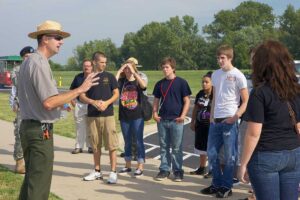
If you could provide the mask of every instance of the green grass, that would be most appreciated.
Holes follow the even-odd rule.
[[[23,178],[21,175],[13,173],[6,168],[1,165],[0,166],[0,200],[13,200],[18,199],[18,197],[20,190],[22,184]],[[62,199],[55,195],[51,193],[50,192],[49,200],[62,200]]]
[[[190,87],[192,92],[192,96],[196,96],[197,92],[201,89],[201,83],[203,75],[204,75],[209,71],[213,71],[211,70],[186,70],[184,71],[176,71],[176,75],[185,79],[188,83]],[[53,73],[55,78],[57,82],[57,86],[62,88],[69,88],[71,83],[73,79],[76,74],[80,73],[80,71],[54,71]],[[163,78],[163,74],[162,71],[143,71],[148,77],[148,84],[147,88],[148,94],[152,94],[153,90],[154,87],[156,82]],[[246,73],[250,71],[248,70],[242,70],[242,72]],[[116,74],[116,71],[112,71],[111,73]],[[61,79],[61,81],[62,85],[60,87],[59,85]]]
[[[68,113],[67,112],[67,117],[65,119],[61,119],[57,121],[54,125],[54,133],[59,135],[64,136],[71,138],[75,138],[75,124],[72,111]],[[0,93],[0,119],[12,122],[15,118],[15,114],[11,109],[8,102],[9,96],[9,94],[5,93]],[[114,106],[115,119],[116,123],[116,127],[118,134],[121,130],[120,126],[120,122],[118,119],[118,106]],[[154,121],[153,119],[144,123],[146,125],[154,123]]]
[[[188,81],[190,87],[192,91],[192,96],[195,96],[198,91],[200,90],[202,77],[208,70],[190,70],[188,71],[176,71],[176,75],[181,77]],[[69,88],[71,83],[73,79],[76,74],[81,73],[78,71],[54,71],[53,73],[55,78],[57,82],[57,86],[60,87],[65,88]],[[148,89],[148,94],[152,94],[154,86],[156,82],[163,78],[163,75],[162,71],[143,71],[148,77],[148,84],[147,91]],[[111,73],[115,74],[117,72],[113,71]],[[60,81],[60,79],[62,84],[61,86],[59,85]]]

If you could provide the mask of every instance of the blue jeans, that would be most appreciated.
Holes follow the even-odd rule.
[[[183,123],[178,124],[173,120],[161,120],[158,124],[157,122],[159,140],[160,146],[160,153],[161,161],[160,168],[159,166],[160,171],[170,171],[171,167],[171,162],[172,164],[172,171],[175,172],[179,172],[183,173],[182,167],[183,161],[182,143],[183,139]],[[172,148],[172,151],[170,155],[170,152],[170,148]]]
[[[233,175],[236,161],[237,153],[237,145],[238,127],[238,123],[236,122],[232,124],[220,123],[211,123],[210,126],[208,138],[208,144],[207,153],[209,162],[212,167],[212,176],[213,174],[212,184],[216,187],[225,187],[231,190],[233,182]],[[224,167],[222,171],[219,158],[219,151],[223,144],[224,146]]]
[[[300,180],[300,147],[293,150],[271,151],[260,151],[254,152],[248,164],[248,171],[251,183],[254,189],[256,196],[258,200],[298,200],[298,187]]]
[[[145,150],[143,138],[144,122],[143,118],[138,118],[140,119],[126,121],[124,120],[120,120],[120,123],[123,136],[125,144],[124,146],[125,152],[125,161],[131,161],[132,157],[131,147],[132,145],[132,134],[134,134],[136,139],[137,149],[137,159],[138,163],[144,163],[145,161]]]

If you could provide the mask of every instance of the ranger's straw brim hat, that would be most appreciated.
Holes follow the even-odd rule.
[[[62,30],[62,27],[60,23],[54,21],[48,20],[37,26],[37,31],[28,34],[28,35],[30,38],[35,39],[40,35],[49,34],[56,34],[62,36],[64,38],[66,38],[70,36],[71,34]]]

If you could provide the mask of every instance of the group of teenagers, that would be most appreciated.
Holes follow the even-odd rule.
[[[246,79],[242,72],[233,66],[233,48],[227,45],[220,46],[215,53],[220,68],[212,73],[208,73],[202,77],[202,89],[197,93],[190,126],[195,132],[195,148],[200,152],[200,167],[190,174],[203,174],[207,160],[212,177],[211,186],[201,189],[202,194],[224,198],[232,196],[233,178],[237,177],[242,182],[251,182],[257,200],[298,199],[298,187],[300,180],[300,101],[300,87],[296,75],[292,57],[287,48],[278,41],[266,40],[251,51],[251,59],[253,88],[249,97]],[[84,177],[85,182],[103,178],[100,161],[102,147],[109,151],[111,169],[106,183],[116,184],[118,175],[132,172],[131,160],[136,155],[137,165],[133,173],[136,178],[144,174],[145,150],[143,139],[144,122],[141,105],[141,96],[147,89],[147,77],[137,70],[138,60],[132,57],[125,61],[115,75],[105,71],[107,56],[101,52],[95,52],[90,60],[83,60],[83,71],[74,78],[70,91],[63,93],[58,92],[48,60],[52,56],[58,53],[63,41],[71,35],[64,31],[59,23],[54,21],[45,21],[37,27],[36,31],[29,34],[30,38],[37,39],[38,47],[22,64],[18,73],[17,93],[21,122],[19,132],[24,155],[26,172],[19,199],[42,200],[48,199],[53,168],[53,123],[59,119],[61,111],[65,109],[63,105],[70,102],[86,105],[86,114],[75,124],[79,125],[82,120],[86,122],[86,127],[80,128],[87,130],[88,146],[93,154],[94,168],[91,173]],[[160,147],[160,162],[159,171],[153,179],[160,181],[173,174],[173,180],[178,182],[184,179],[182,142],[184,138],[184,122],[190,106],[191,91],[187,81],[176,75],[176,60],[171,57],[166,57],[161,62],[160,66],[164,77],[154,85],[153,93],[153,118],[156,122]],[[113,104],[119,100],[119,118],[124,141],[124,151],[125,166],[117,172],[117,152],[119,144],[114,115]],[[240,118],[247,126],[245,134],[239,133],[239,122]],[[76,144],[73,153],[82,152],[83,145]],[[132,151],[132,145],[136,145],[136,153]],[[76,141],[85,141],[85,135]],[[80,131],[77,125],[77,136]]]

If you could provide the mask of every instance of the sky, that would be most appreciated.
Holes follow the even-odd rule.
[[[189,15],[194,18],[200,29],[204,26],[213,22],[215,14],[222,10],[231,10],[235,8],[243,1],[239,0],[45,0],[0,0],[0,56],[17,55],[22,48],[29,45],[36,48],[37,44],[36,40],[28,38],[28,33],[36,31],[36,26],[47,20],[53,20],[61,23],[64,31],[71,33],[71,37],[64,40],[64,44],[59,53],[50,59],[61,64],[66,64],[69,57],[74,56],[73,52],[77,45],[81,45],[85,42],[110,38],[117,47],[121,46],[125,34],[129,32],[136,32],[141,29],[144,25],[154,21],[159,22],[163,22],[168,21],[170,17]],[[264,3],[272,7],[275,15],[282,15],[288,4],[293,5],[295,9],[300,9],[300,0],[257,0],[257,2]]]

